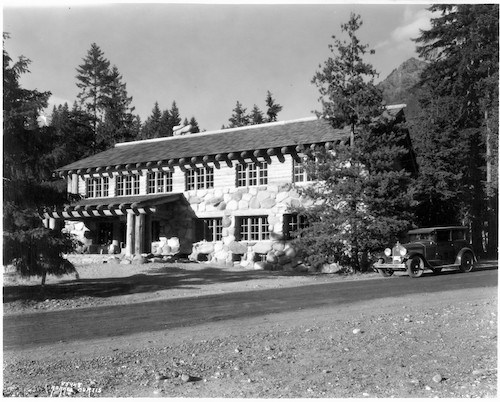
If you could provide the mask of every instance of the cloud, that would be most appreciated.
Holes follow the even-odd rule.
[[[392,30],[388,36],[388,39],[378,43],[373,47],[376,49],[380,49],[388,47],[397,48],[404,46],[408,46],[412,39],[417,38],[420,34],[420,30],[425,29],[429,29],[431,25],[430,21],[432,13],[424,9],[417,10],[407,7],[404,12],[403,19],[403,24]]]
[[[391,32],[391,40],[397,43],[406,42],[419,36],[420,34],[420,30],[427,29],[431,27],[430,21],[432,13],[426,10],[419,10],[415,13],[413,13],[408,9],[406,9],[404,19],[406,20],[404,25],[398,27]]]

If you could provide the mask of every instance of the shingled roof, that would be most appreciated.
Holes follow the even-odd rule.
[[[58,171],[104,167],[116,165],[154,162],[164,160],[202,156],[233,152],[239,152],[299,145],[340,141],[349,135],[348,130],[333,129],[326,120],[313,117],[299,120],[280,122],[193,134],[122,143],[118,144],[113,148],[62,167]]]
[[[110,149],[67,165],[58,169],[59,172],[82,169],[95,169],[130,164],[144,164],[150,162],[167,161],[175,159],[199,157],[248,151],[275,149],[290,146],[331,143],[339,142],[349,137],[349,129],[334,129],[326,119],[312,117],[302,119],[264,124],[185,135],[121,143]],[[394,118],[401,112],[405,105],[396,105],[387,108],[387,113]]]

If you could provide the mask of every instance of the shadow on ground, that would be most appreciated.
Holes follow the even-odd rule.
[[[278,271],[228,271],[220,268],[210,267],[194,270],[183,269],[178,266],[151,268],[147,273],[136,274],[128,277],[87,279],[79,279],[63,281],[53,284],[46,284],[43,289],[40,285],[15,285],[11,286],[5,285],[3,291],[3,302],[5,303],[23,300],[68,299],[82,297],[99,297],[103,298],[117,296],[144,293],[149,293],[171,289],[197,289],[204,285],[219,283],[236,283],[254,279],[277,278],[282,277],[301,276],[301,274]]]
[[[40,285],[5,285],[3,289],[3,303],[19,301],[42,301],[48,299],[56,299],[61,300],[82,297],[94,297],[103,298],[126,295],[155,292],[172,289],[198,289],[202,286],[211,284],[236,283],[257,279],[265,279],[274,278],[278,281],[280,277],[304,276],[308,274],[278,271],[229,271],[223,268],[209,267],[193,270],[184,269],[179,266],[166,266],[157,268],[152,268],[146,273],[136,274],[128,277],[66,280],[53,284],[48,284],[42,289]],[[474,271],[497,269],[497,262],[493,264],[482,264],[477,266]],[[445,270],[438,275],[449,275],[462,274],[459,270]],[[435,276],[431,271],[424,273],[423,277]],[[395,275],[407,280],[407,273],[400,275]],[[343,274],[334,276],[347,276]],[[377,273],[374,277],[378,277]]]

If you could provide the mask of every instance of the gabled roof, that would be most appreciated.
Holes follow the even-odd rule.
[[[57,170],[62,171],[151,162],[166,161],[170,159],[187,158],[235,152],[249,151],[290,146],[340,141],[349,135],[349,131],[344,129],[333,129],[327,120],[314,118],[272,123],[186,135],[123,143],[118,144],[113,148],[62,167]]]

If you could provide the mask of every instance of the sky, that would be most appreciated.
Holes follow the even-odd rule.
[[[328,45],[333,43],[332,34],[342,40],[341,24],[347,22],[351,12],[361,15],[363,25],[357,34],[361,40],[376,52],[366,57],[379,73],[380,80],[384,79],[396,68],[411,57],[418,57],[412,39],[419,35],[419,29],[429,29],[430,22],[429,4],[393,2],[364,4],[317,1],[315,5],[293,3],[261,4],[169,3],[125,3],[45,1],[43,3],[3,1],[3,30],[11,35],[4,45],[13,60],[22,55],[31,60],[30,73],[22,76],[21,83],[24,88],[51,92],[49,114],[53,106],[67,102],[71,107],[78,93],[75,76],[92,43],[96,43],[110,62],[120,70],[134,109],[144,123],[157,101],[161,110],[170,109],[173,101],[178,105],[182,119],[195,117],[202,130],[217,130],[227,123],[238,100],[249,111],[256,105],[265,112],[265,100],[268,89],[283,108],[277,118],[282,121],[312,116],[314,110],[320,110],[318,89],[310,82],[319,66],[332,55]]]

